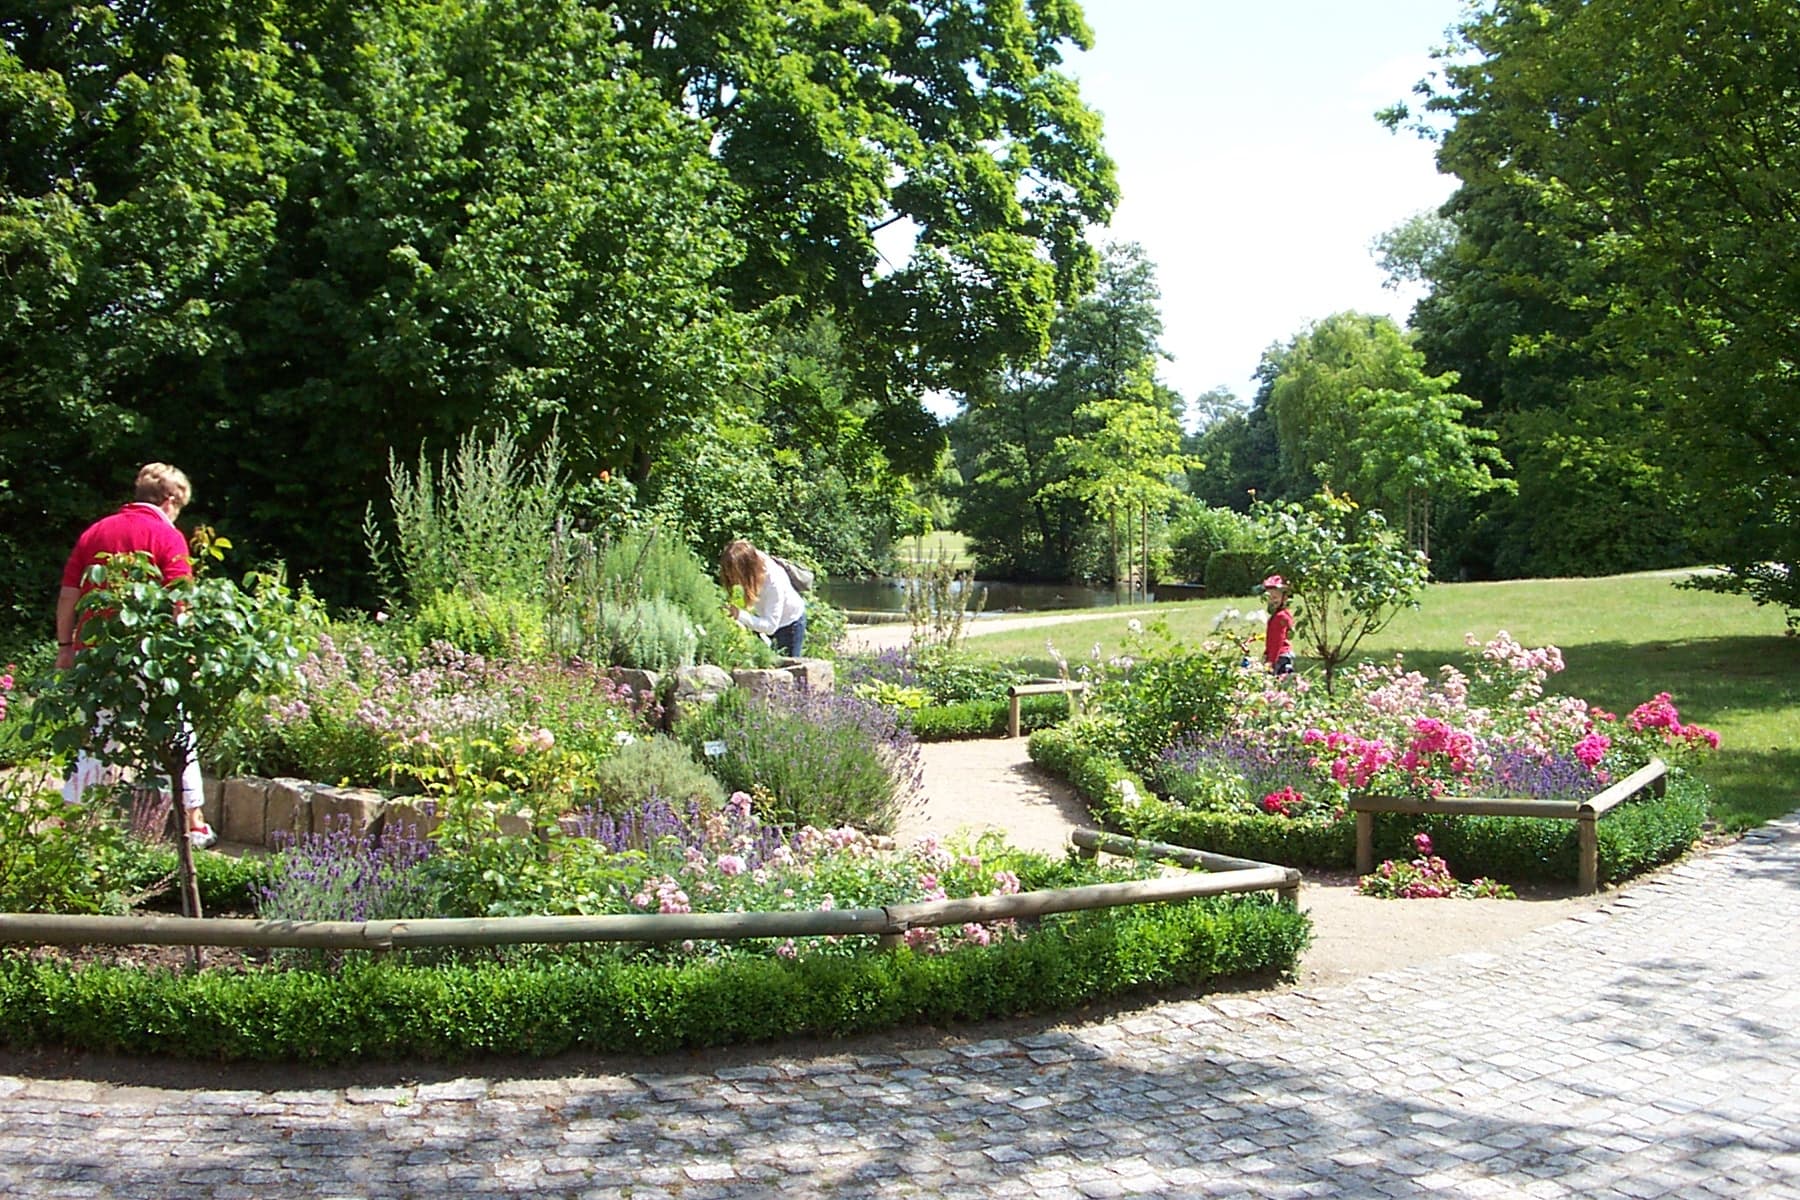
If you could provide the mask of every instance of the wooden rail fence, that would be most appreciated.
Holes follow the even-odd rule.
[[[1178,901],[1203,896],[1274,890],[1288,898],[1298,888],[1298,872],[1282,867],[1167,847],[1166,857],[1194,856],[1188,865],[1207,867],[1184,875],[1022,893],[827,911],[460,918],[367,921],[291,921],[163,916],[108,917],[49,914],[0,914],[0,944],[57,945],[155,945],[384,950],[407,948],[615,942],[671,942],[693,939],[727,940],[861,934],[878,936],[885,945],[897,945],[907,930],[1029,917],[1131,904]],[[1099,848],[1123,854],[1154,845],[1081,831],[1107,842]]]
[[[1608,812],[1647,787],[1661,797],[1666,786],[1667,766],[1658,758],[1587,800],[1577,802],[1490,798],[1465,798],[1426,800],[1378,796],[1354,796],[1347,805],[1356,815],[1356,871],[1364,875],[1374,870],[1373,823],[1375,813],[1479,815],[1576,820],[1578,824],[1579,891],[1588,895],[1598,890],[1598,854],[1597,821]]]

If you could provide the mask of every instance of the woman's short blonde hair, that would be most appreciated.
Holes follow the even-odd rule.
[[[170,498],[176,499],[178,507],[185,507],[191,499],[191,485],[189,479],[180,469],[165,463],[153,462],[141,467],[136,479],[134,499],[138,502],[160,505]]]

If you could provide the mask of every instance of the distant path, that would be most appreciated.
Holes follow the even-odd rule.
[[[1154,607],[1125,608],[1108,606],[1051,614],[975,618],[964,624],[965,637],[977,637],[997,633],[1101,619],[1116,619],[1122,622],[1134,618],[1143,619],[1154,615]],[[851,625],[844,639],[845,648],[853,650],[876,651],[904,647],[911,642],[912,626],[905,622],[865,625]]]

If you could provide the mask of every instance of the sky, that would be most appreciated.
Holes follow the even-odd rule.
[[[1293,338],[1307,323],[1346,309],[1387,314],[1404,323],[1418,292],[1389,290],[1368,246],[1376,236],[1450,196],[1455,181],[1436,172],[1430,144],[1409,133],[1392,134],[1374,120],[1374,111],[1411,96],[1412,85],[1433,70],[1430,55],[1463,9],[1462,0],[1267,0],[1250,4],[1213,0],[1086,0],[1083,7],[1096,44],[1066,62],[1089,106],[1101,112],[1123,195],[1111,226],[1095,239],[1139,242],[1158,269],[1165,327],[1162,378],[1187,400],[1221,385],[1247,403],[1254,393],[1253,374],[1267,346]]]

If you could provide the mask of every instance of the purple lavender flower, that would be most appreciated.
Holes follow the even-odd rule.
[[[1303,758],[1249,742],[1234,733],[1202,734],[1191,733],[1184,736],[1162,754],[1159,774],[1197,774],[1203,767],[1224,768],[1246,779],[1248,794],[1259,796],[1289,788],[1305,792],[1316,784]]]
[[[428,915],[429,889],[420,866],[432,853],[432,844],[415,836],[412,829],[392,830],[378,841],[353,828],[348,816],[340,818],[326,833],[301,835],[275,857],[268,879],[259,889],[258,910],[263,919],[368,921]]]
[[[1485,787],[1495,796],[1550,800],[1576,801],[1588,798],[1598,789],[1598,782],[1592,770],[1571,754],[1546,754],[1541,751],[1523,748],[1511,748],[1494,752]]]

